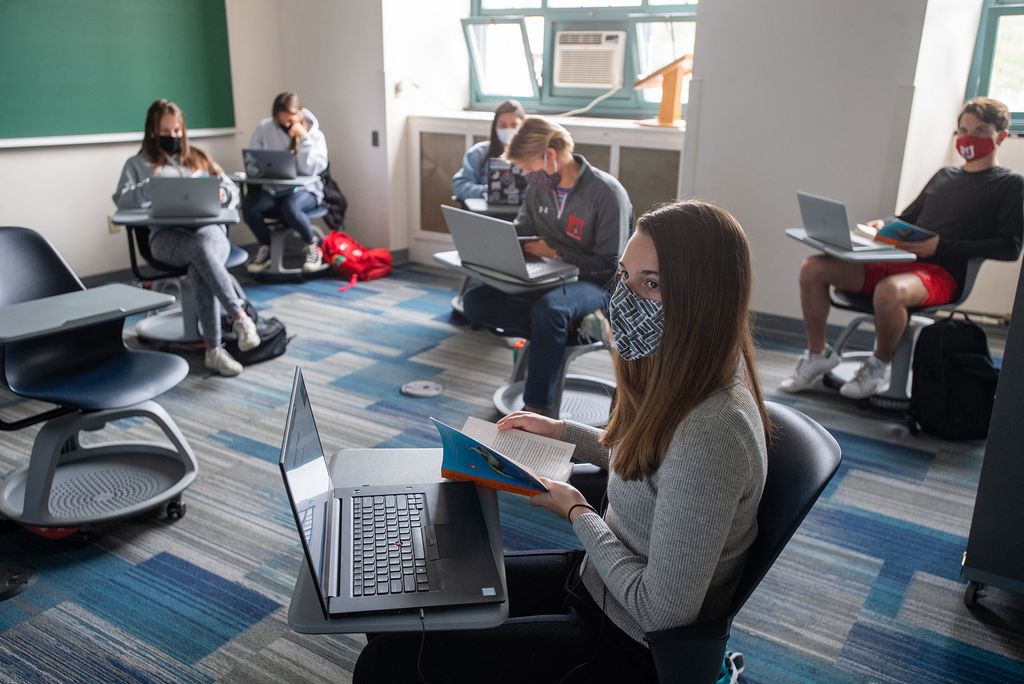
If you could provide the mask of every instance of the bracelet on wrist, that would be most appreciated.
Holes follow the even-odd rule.
[[[584,503],[579,503],[570,507],[567,513],[567,519],[572,523],[571,515],[573,511],[577,508],[585,508],[592,512],[596,514],[598,513],[596,509],[592,506],[588,504]]]

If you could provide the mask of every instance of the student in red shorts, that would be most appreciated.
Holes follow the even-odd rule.
[[[824,255],[814,255],[804,260],[799,276],[802,311],[808,346],[792,375],[781,383],[780,390],[793,393],[808,389],[841,361],[826,341],[826,324],[830,308],[829,287],[872,295],[875,320],[876,340],[874,353],[839,391],[844,397],[860,399],[888,390],[891,357],[906,326],[909,308],[940,305],[955,301],[963,285],[968,261],[976,257],[1013,261],[1020,255],[1024,225],[1024,176],[997,164],[996,151],[1009,134],[1010,113],[1004,103],[980,96],[967,102],[958,117],[956,147],[966,163],[939,169],[915,200],[897,217],[936,233],[935,237],[898,246],[917,255],[917,261],[909,263],[849,263]],[[878,219],[870,224],[879,229],[884,223]]]

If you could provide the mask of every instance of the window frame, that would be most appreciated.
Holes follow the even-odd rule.
[[[538,89],[534,78],[535,98],[517,98],[530,111],[543,114],[556,114],[585,106],[608,89],[581,90],[580,94],[568,95],[556,92],[553,85],[554,52],[551,48],[555,33],[562,30],[625,30],[626,46],[623,70],[624,82],[622,89],[587,112],[587,116],[627,118],[656,116],[660,103],[644,101],[641,92],[631,87],[632,80],[626,75],[639,72],[640,54],[638,43],[638,24],[662,21],[697,21],[697,4],[653,5],[644,0],[637,6],[623,7],[548,8],[548,0],[541,0],[540,8],[518,9],[482,9],[482,0],[471,0],[471,16],[463,20],[464,34],[468,40],[466,22],[485,23],[489,20],[504,21],[520,20],[524,31],[525,49],[530,50],[525,24],[525,17],[541,16],[544,21],[544,56],[542,66],[542,83]],[[469,110],[490,111],[508,97],[481,94],[474,57],[467,41],[469,55],[470,99]],[[533,77],[532,55],[527,55]]]
[[[1024,2],[1017,0],[985,0],[981,13],[977,38],[966,90],[967,99],[977,96],[987,96],[990,88],[994,54],[999,22],[1005,16],[1024,16]],[[1011,111],[1010,132],[1014,134],[1024,134],[1024,111]]]

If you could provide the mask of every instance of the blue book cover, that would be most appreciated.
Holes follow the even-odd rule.
[[[875,233],[874,240],[889,244],[895,244],[922,241],[937,235],[933,232],[906,222],[899,219],[893,219]]]

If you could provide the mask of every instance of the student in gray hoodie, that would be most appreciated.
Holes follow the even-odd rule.
[[[250,273],[260,273],[270,265],[270,232],[265,221],[268,214],[275,215],[288,227],[297,231],[307,246],[303,270],[307,272],[318,271],[322,263],[322,251],[315,238],[311,224],[306,212],[318,206],[323,200],[323,183],[319,176],[328,168],[328,157],[326,139],[315,116],[309,110],[302,107],[298,95],[290,91],[277,95],[273,101],[271,117],[263,119],[254,131],[249,145],[250,149],[289,151],[295,156],[297,169],[300,175],[317,177],[304,187],[270,184],[262,185],[247,194],[242,203],[242,214],[260,245],[257,254],[246,267]]]
[[[620,256],[632,229],[633,211],[626,191],[612,175],[591,166],[583,156],[573,153],[574,144],[567,130],[538,116],[527,117],[509,144],[505,158],[521,168],[528,183],[525,198],[515,221],[518,234],[537,238],[523,242],[523,249],[529,256],[561,259],[579,267],[579,281],[524,295],[509,295],[482,284],[465,292],[463,303],[465,318],[482,326],[494,328],[531,340],[523,399],[527,410],[545,413],[552,407],[558,380],[557,374],[568,340],[570,327],[592,312],[607,308],[610,284]]]

